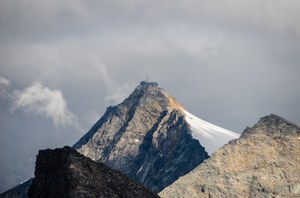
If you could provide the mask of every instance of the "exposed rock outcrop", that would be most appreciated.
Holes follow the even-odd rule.
[[[121,173],[112,169],[101,163],[97,163],[85,157],[69,147],[63,147],[65,148],[52,150],[48,149],[39,151],[36,162],[35,177],[29,190],[29,197],[34,198],[68,198],[87,197],[91,198],[110,197],[149,197],[154,198],[158,196]]]
[[[197,197],[270,197],[300,197],[300,127],[276,115],[270,115],[260,119],[258,123],[251,128],[247,128],[239,139],[231,141],[231,142],[215,152],[210,158],[188,174],[180,178],[170,186],[164,189],[159,195],[162,197],[186,197],[190,198]]]
[[[193,138],[189,126],[184,117],[181,104],[159,87],[157,83],[142,82],[126,100],[118,105],[113,107],[109,107],[102,118],[97,122],[87,134],[76,143],[73,147],[86,156],[98,162],[102,162],[111,167],[124,173],[155,192],[158,192],[173,182],[181,176],[187,173],[197,166],[209,157],[207,153],[199,141]]]

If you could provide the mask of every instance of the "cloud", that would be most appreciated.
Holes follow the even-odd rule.
[[[8,88],[10,84],[10,80],[4,77],[0,76],[0,97],[1,99],[5,99],[9,98],[9,93],[7,89]]]
[[[24,89],[20,91],[18,90],[13,93],[14,98],[13,109],[23,109],[25,112],[32,113],[50,118],[52,119],[55,126],[59,126],[68,125],[74,124],[76,122],[76,118],[71,111],[67,108],[67,104],[63,96],[61,91],[56,89],[52,90],[47,87],[43,86],[40,82],[35,82],[31,86]]]
[[[113,105],[117,104],[121,102],[126,98],[136,85],[136,84],[131,83],[133,84],[125,84],[121,86],[119,85],[115,87],[116,88],[110,90],[105,98],[105,103],[108,105]]]
[[[102,83],[104,83],[106,92],[104,98],[105,106],[118,104],[119,103],[123,101],[133,89],[136,85],[137,84],[132,83],[128,83],[128,82],[121,85],[110,75],[108,68],[102,61],[98,56],[94,55],[95,56],[89,57],[89,67],[91,70],[91,72],[93,72],[98,76],[101,78]]]
[[[4,1],[6,0],[0,2],[0,25],[5,28],[4,33],[7,30],[11,31],[13,30],[24,29],[28,30],[32,29],[33,32],[38,31],[39,27],[43,26],[42,27],[48,30],[54,29],[58,26],[65,22],[64,18],[74,23],[81,18],[86,19],[88,18],[88,13],[83,4],[81,0],[68,0],[64,1],[58,0],[47,0],[43,1],[31,0],[27,1],[17,0]],[[30,27],[31,28],[27,29],[27,25],[31,24]]]
[[[0,77],[0,86],[6,86],[10,85],[10,81],[7,79],[1,76]]]
[[[114,105],[119,103],[126,98],[135,85],[136,84],[126,83],[122,85],[119,85],[118,82],[113,79],[108,72],[108,71],[105,65],[101,64],[99,64],[98,67],[99,67],[101,72],[100,72],[103,82],[104,82],[107,89],[108,90],[105,97],[105,101],[106,105],[112,104]]]
[[[3,159],[11,158],[21,160],[26,152],[35,156],[36,148],[42,145],[47,147],[71,144],[78,140],[101,115],[107,106],[119,103],[131,92],[136,85],[148,75],[151,81],[156,81],[179,100],[194,114],[217,125],[236,131],[242,131],[245,126],[255,122],[258,117],[271,113],[276,113],[299,123],[300,113],[296,107],[300,106],[299,72],[300,52],[300,0],[251,0],[241,1],[229,0],[217,1],[203,0],[165,1],[132,0],[90,1],[78,0],[1,0],[0,5],[0,76],[0,117],[2,154]],[[8,110],[13,105],[15,110],[40,116],[26,118],[18,112],[11,114]],[[8,182],[1,182],[0,190],[6,190]],[[49,119],[47,128],[40,117]],[[54,142],[54,132],[63,130],[67,133],[58,133]],[[52,119],[56,126],[69,125],[63,129],[52,125]],[[19,137],[18,147],[15,146],[15,136]],[[18,182],[13,182],[9,184],[13,186]],[[66,102],[67,97],[73,99]],[[30,86],[24,89],[24,84]],[[6,154],[6,149],[12,152]],[[16,163],[9,163],[9,167]]]

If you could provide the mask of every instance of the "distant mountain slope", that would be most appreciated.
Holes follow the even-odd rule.
[[[246,129],[240,138],[231,142],[215,152],[207,161],[203,163],[188,174],[180,178],[170,186],[166,188],[159,194],[161,197],[168,198],[184,197],[188,198],[201,197],[258,197],[300,197],[300,127],[276,115],[270,115],[260,119],[260,120],[254,127]]]
[[[212,152],[225,144],[232,139],[238,138],[239,135],[201,120],[187,112],[181,104],[176,99],[159,87],[157,83],[151,82],[141,82],[131,95],[120,104],[113,107],[109,107],[101,119],[92,127],[90,131],[77,142],[73,147],[86,156],[98,162],[102,162],[115,169],[119,170],[155,192],[158,192],[173,182],[181,176],[187,173],[207,159]]]
[[[28,197],[27,193],[29,188],[32,183],[32,180],[34,179],[30,179],[26,181],[20,184],[19,184],[11,189],[1,194],[0,193],[0,198],[26,198]]]
[[[133,197],[158,198],[158,196],[119,172],[112,169],[101,163],[97,163],[85,157],[69,147],[63,147],[65,148],[52,150],[48,149],[39,151],[36,162],[35,177],[29,190],[29,198],[72,198],[87,197],[91,198],[124,197]]]

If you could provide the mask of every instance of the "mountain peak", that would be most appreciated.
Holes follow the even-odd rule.
[[[285,123],[287,123],[291,124],[292,123],[283,118],[275,114],[269,114],[271,115],[267,115],[261,118],[260,119],[258,123],[261,124],[269,125],[272,124],[277,125]]]
[[[168,93],[162,88],[161,88],[157,82],[154,82],[142,81],[122,104],[126,105],[127,106],[138,105],[142,107],[147,109],[148,108],[153,109],[153,107],[168,111],[177,110],[181,112],[184,108],[182,104],[175,99],[172,95]]]
[[[158,91],[162,91],[163,90],[160,86],[159,88],[159,84],[156,82],[154,82],[142,81],[136,88],[134,91],[134,92],[137,91],[142,91],[144,93],[158,93]],[[152,91],[151,90],[155,92],[150,92],[148,91]]]
[[[178,101],[177,101],[175,97],[170,94],[166,92],[161,88],[157,82],[153,82],[143,81],[140,84],[140,86],[144,88],[148,88],[151,87],[152,89],[156,89],[160,91],[167,100],[168,104],[169,110],[171,110],[175,109],[181,111],[184,109],[185,109],[183,105]]]
[[[151,82],[145,81],[141,81],[140,85],[143,86],[148,86],[157,87],[160,85],[156,82]]]
[[[124,173],[155,192],[158,192],[181,176],[190,171],[209,157],[203,146],[195,139],[191,136],[191,132],[182,110],[182,106],[176,99],[159,87],[157,82],[144,82],[140,83],[130,95],[122,103],[108,109],[99,121],[92,127],[90,131],[77,142],[73,147],[86,156],[98,162],[102,162],[111,167]],[[181,161],[188,162],[184,166]]]
[[[300,135],[300,127],[297,125],[279,116],[274,114],[270,114],[261,118],[260,119],[257,124],[250,128],[245,128],[247,129],[243,132],[242,137],[245,137],[251,135],[255,135],[264,134],[270,136],[283,136],[296,135]]]
[[[111,167],[124,173],[149,188],[154,192],[158,192],[171,183],[194,168],[208,158],[213,151],[227,143],[230,140],[237,138],[239,135],[206,122],[188,113],[182,105],[170,94],[165,91],[155,82],[142,81],[135,89],[122,103],[108,109],[100,120],[92,127],[90,131],[77,142],[73,147],[86,156],[98,162],[102,162]]]
[[[121,108],[125,107],[126,108],[131,108],[139,106],[140,107],[144,109],[154,109],[167,110],[168,104],[169,103],[164,90],[160,87],[159,86],[157,82],[150,82],[142,81],[129,96],[129,97],[124,100],[120,105],[116,105]]]

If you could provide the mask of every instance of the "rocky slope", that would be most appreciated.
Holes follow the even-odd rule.
[[[101,119],[92,127],[90,131],[77,142],[73,147],[86,156],[96,161],[105,163],[107,165],[124,173],[155,192],[158,192],[176,180],[181,176],[189,172],[209,157],[208,153],[203,146],[209,145],[210,152],[216,149],[226,143],[230,140],[238,137],[238,134],[223,129],[206,122],[204,124],[199,122],[196,117],[188,113],[176,99],[167,93],[155,83],[151,82],[142,82],[131,95],[120,104],[113,107],[109,107]],[[215,136],[212,134],[223,134],[220,136]],[[206,137],[205,141],[202,141],[201,137]]]
[[[35,177],[29,189],[29,197],[36,198],[50,197],[61,198],[68,198],[87,197],[91,198],[108,197],[158,197],[158,196],[119,172],[112,169],[101,163],[97,163],[85,157],[69,147],[63,147],[65,148],[52,150],[48,149],[39,151],[36,162]]]
[[[276,115],[270,115],[260,119],[258,123],[251,128],[247,128],[239,139],[232,141],[214,153],[207,161],[203,163],[188,174],[180,178],[170,186],[164,189],[159,195],[162,197],[186,197],[190,198],[197,197],[270,197],[300,197],[300,127]]]
[[[28,190],[31,184],[33,179],[30,179],[26,181],[5,192],[1,194],[0,193],[0,198],[26,198],[28,197],[27,193],[28,195]]]

